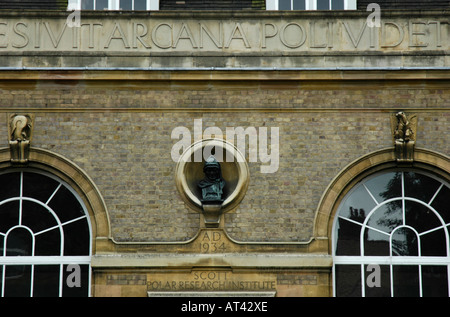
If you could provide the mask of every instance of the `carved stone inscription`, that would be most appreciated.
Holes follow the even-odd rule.
[[[172,292],[189,291],[272,291],[276,289],[276,276],[268,274],[240,273],[234,273],[230,270],[194,270],[190,273],[180,274],[152,274],[149,281],[147,283],[148,291],[168,291]]]
[[[79,27],[70,27],[64,19],[22,19],[0,18],[0,51],[104,51],[151,52],[192,51],[203,52],[241,52],[328,51],[399,50],[446,50],[450,49],[449,26],[446,18],[435,18],[382,20],[380,27],[370,27],[365,18],[319,20],[297,19],[290,20],[278,19],[268,19],[264,21],[203,20],[191,19],[186,20],[168,19],[116,19],[108,17],[104,19],[82,19]]]
[[[199,251],[202,253],[220,253],[229,252],[231,248],[229,241],[225,236],[224,232],[221,230],[209,230],[205,231],[202,231],[198,240],[199,246],[200,244]]]

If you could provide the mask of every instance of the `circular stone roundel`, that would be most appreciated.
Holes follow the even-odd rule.
[[[177,188],[185,202],[193,209],[202,213],[202,204],[201,200],[202,194],[201,190],[198,184],[205,176],[203,169],[206,161],[212,154],[220,165],[223,178],[225,182],[222,197],[223,201],[221,207],[222,211],[226,212],[236,207],[244,197],[249,184],[249,172],[247,162],[241,152],[232,144],[221,139],[203,139],[192,144],[181,156],[177,164],[175,174]]]

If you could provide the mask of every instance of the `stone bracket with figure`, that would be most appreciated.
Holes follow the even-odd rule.
[[[28,162],[29,150],[30,147],[33,129],[34,117],[33,115],[25,114],[13,114],[8,116],[8,128],[9,142],[11,157],[11,162],[14,164],[25,164]]]
[[[414,150],[416,141],[417,121],[417,115],[407,115],[402,111],[395,113],[391,117],[391,124],[394,141],[395,153],[396,158],[397,162],[402,163],[409,163],[413,162],[414,158]]]

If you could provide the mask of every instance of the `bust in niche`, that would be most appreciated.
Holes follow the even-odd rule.
[[[221,167],[219,163],[212,154],[206,161],[204,165],[203,171],[205,175],[204,179],[198,182],[198,186],[201,190],[201,199],[202,204],[220,204],[224,201],[223,197],[223,189],[225,186],[225,182],[222,176]]]

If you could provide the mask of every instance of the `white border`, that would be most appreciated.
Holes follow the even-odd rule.
[[[271,10],[279,10],[279,0],[266,0],[266,10],[270,11]],[[357,6],[356,5],[356,0],[344,0],[344,10],[356,10]],[[317,10],[317,0],[305,0],[305,10]],[[332,0],[329,0],[330,9]],[[293,0],[291,0],[291,6],[292,8],[292,4]]]
[[[67,10],[70,11],[77,10],[81,10],[81,1],[84,1],[82,0],[68,0],[68,5]],[[147,0],[147,11],[154,10],[159,10],[159,0]],[[108,0],[108,9],[111,10],[120,10],[119,6],[121,1],[117,0]],[[94,1],[94,11],[95,9],[95,0]],[[134,9],[134,0],[133,1],[133,11]]]

